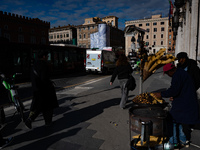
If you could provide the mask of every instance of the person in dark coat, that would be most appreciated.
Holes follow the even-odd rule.
[[[50,79],[49,75],[48,64],[47,66],[48,52],[46,51],[40,51],[38,56],[39,60],[35,62],[33,66],[31,78],[32,80],[33,98],[30,110],[30,113],[28,118],[25,123],[26,126],[31,129],[32,127],[32,125],[31,124],[40,113],[43,113],[43,116],[45,121],[45,125],[50,125],[52,121],[53,112],[54,108],[58,107],[58,104],[56,94],[53,83],[52,82]]]
[[[112,85],[116,77],[118,76],[118,78],[121,90],[121,95],[120,108],[124,109],[125,107],[125,105],[128,99],[128,92],[129,92],[125,86],[129,78],[133,71],[130,64],[129,63],[126,56],[125,55],[121,55],[117,61],[116,63],[116,67],[113,73],[110,81],[110,85]]]
[[[172,103],[172,107],[170,111],[170,114],[176,124],[181,124],[183,128],[183,131],[186,137],[186,141],[181,141],[182,143],[181,144],[189,146],[188,144],[191,138],[191,131],[190,126],[199,122],[198,105],[197,97],[195,88],[194,83],[191,77],[187,72],[180,68],[176,68],[173,64],[166,64],[163,68],[164,73],[171,77],[172,77],[171,84],[170,88],[169,88],[165,91],[160,92],[162,93],[155,93],[155,96],[156,94],[158,98],[166,97],[164,98],[171,98]]]
[[[192,59],[189,59],[187,53],[185,52],[182,52],[178,53],[176,57],[177,57],[179,63],[177,65],[178,68],[181,68],[188,72],[191,76],[193,80],[195,85],[195,89],[198,90],[200,86],[200,70],[198,66],[196,61]]]

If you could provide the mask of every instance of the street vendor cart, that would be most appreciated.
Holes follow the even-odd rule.
[[[130,137],[130,142],[131,150],[138,150],[142,149],[149,150],[155,150],[164,149],[164,143],[166,139],[164,134],[166,129],[165,124],[167,113],[164,109],[167,105],[164,100],[160,100],[155,97],[153,93],[143,93],[143,82],[147,80],[150,76],[156,72],[156,70],[168,63],[174,62],[177,59],[171,54],[167,54],[165,48],[162,48],[154,54],[148,55],[147,51],[145,48],[143,38],[146,31],[140,28],[133,25],[129,25],[131,26],[126,26],[125,31],[125,36],[130,36],[135,37],[136,34],[138,34],[139,42],[140,47],[138,51],[139,53],[138,55],[140,59],[140,74],[139,91],[139,95],[133,99],[133,106],[129,110],[129,115]],[[132,135],[133,132],[139,135]]]
[[[165,127],[166,122],[167,112],[164,108],[169,104],[163,101],[165,100],[157,100],[152,96],[152,93],[145,93],[138,96],[136,96],[133,100],[133,105],[129,110],[129,118],[130,138],[130,144],[131,150],[159,150],[164,149],[164,144],[166,139],[165,135],[166,129],[166,125]]]

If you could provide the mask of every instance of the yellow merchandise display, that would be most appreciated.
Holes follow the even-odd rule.
[[[140,141],[141,134],[134,136],[131,138],[135,139],[135,143],[131,143],[134,144],[131,146],[138,147],[146,147],[150,146],[151,147],[155,147],[157,145],[162,145],[163,143],[163,137],[153,136],[149,136],[149,146],[147,142],[148,141],[144,141],[142,145],[141,143],[141,139]],[[164,142],[166,139],[166,137],[164,137]]]

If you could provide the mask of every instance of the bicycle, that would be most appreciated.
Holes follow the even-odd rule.
[[[1,78],[1,81],[4,86],[8,91],[8,97],[11,103],[13,103],[16,110],[16,111],[14,114],[14,116],[16,112],[19,114],[23,122],[25,121],[24,114],[24,106],[20,99],[19,95],[18,94],[18,90],[17,90],[19,87],[15,85],[15,79],[16,75],[20,75],[22,73],[17,73],[13,74],[11,78],[6,78],[4,74],[0,74]]]

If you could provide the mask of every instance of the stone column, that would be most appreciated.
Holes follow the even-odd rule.
[[[197,60],[196,59],[196,52],[197,36],[197,26],[198,10],[198,0],[192,0],[192,5],[191,18],[192,16],[191,21],[191,32],[190,47],[190,58]]]
[[[189,3],[187,3],[186,6],[186,12],[185,16],[186,18],[183,23],[184,23],[184,28],[185,26],[184,31],[185,37],[184,41],[185,45],[185,52],[187,52],[189,56],[190,52],[189,53],[190,48],[190,44],[191,34],[190,35],[191,31],[191,15],[189,9],[190,5],[189,7]]]

